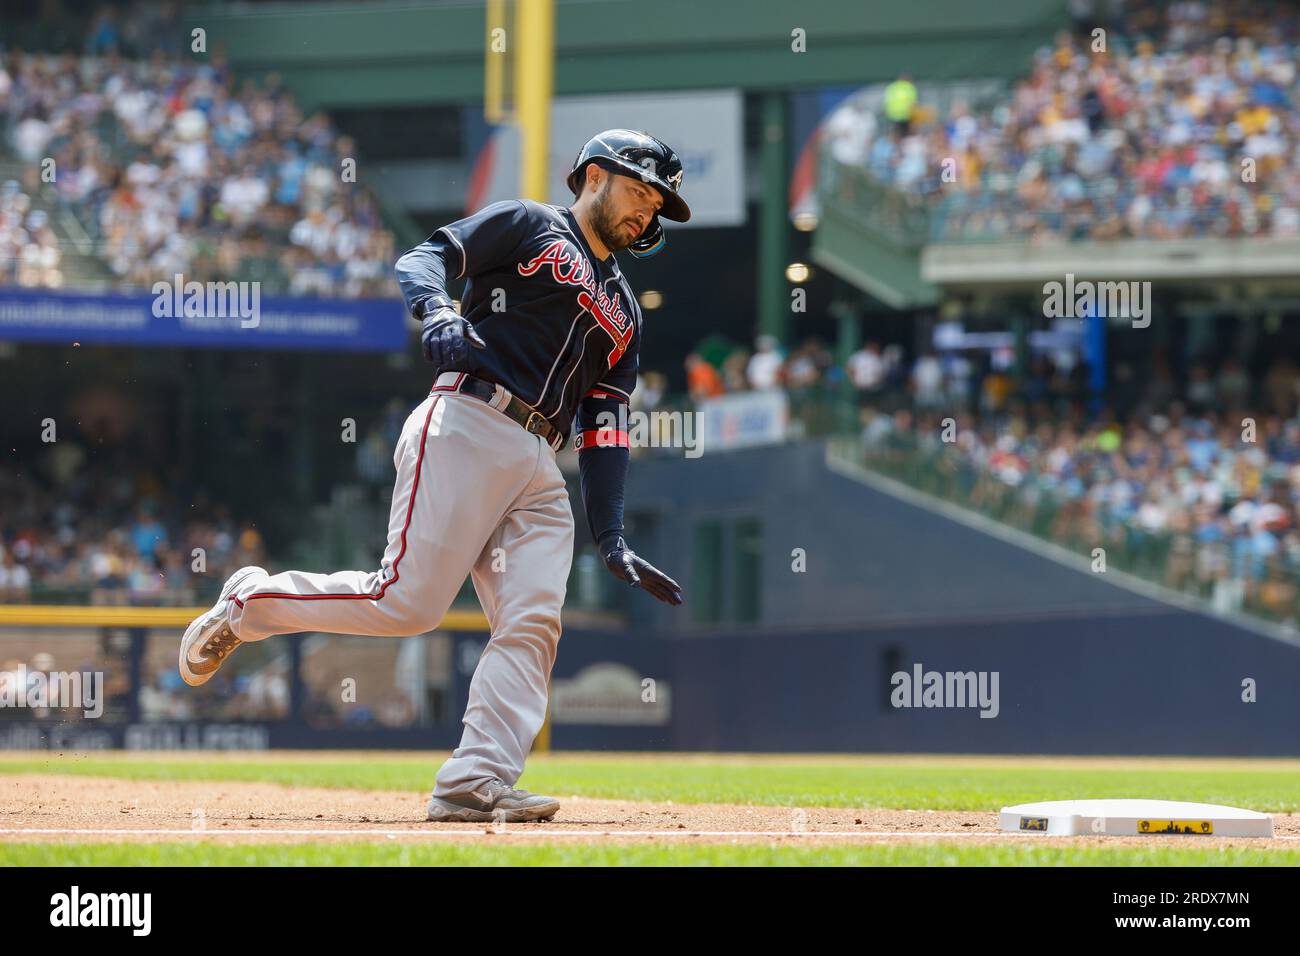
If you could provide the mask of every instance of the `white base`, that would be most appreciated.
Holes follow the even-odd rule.
[[[1042,833],[1048,835],[1108,835],[1115,836],[1160,835],[1174,833],[1223,837],[1273,837],[1273,823],[1271,815],[1243,809],[1209,804],[1147,799],[1095,799],[1038,802],[1003,808],[999,816],[1000,830],[1024,833]]]

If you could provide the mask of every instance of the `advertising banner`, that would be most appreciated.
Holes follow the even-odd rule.
[[[684,174],[682,193],[693,211],[690,226],[736,226],[745,222],[745,172],[743,166],[743,100],[738,90],[657,94],[621,94],[584,97],[558,97],[553,101],[548,179],[550,204],[569,206],[574,199],[564,182],[582,145],[601,130],[611,128],[643,129],[667,143],[682,159]],[[517,198],[520,191],[520,150],[515,128],[503,125],[494,130],[477,158],[466,212],[473,212],[493,202]],[[677,223],[666,223],[666,228],[677,228]]]
[[[180,347],[224,349],[374,352],[401,351],[410,344],[404,303],[398,298],[342,300],[266,297],[236,293],[221,297],[219,309],[210,308],[212,296],[190,296],[183,283],[179,295],[156,295],[150,292],[93,294],[46,290],[0,289],[0,341],[145,347]]]

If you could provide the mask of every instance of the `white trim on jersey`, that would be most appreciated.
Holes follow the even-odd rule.
[[[611,385],[606,384],[602,382],[599,382],[591,388],[598,390],[602,390],[612,392],[622,397],[625,402],[630,403],[631,394]]]
[[[555,371],[566,352],[574,330],[578,322],[587,310],[581,309],[573,318],[570,328],[562,345],[555,358],[537,398],[532,404],[534,408],[539,408],[544,399]],[[578,242],[572,231],[568,228],[558,207],[548,204],[543,204],[556,213],[556,221],[549,222],[548,229],[558,232],[562,232],[568,235],[580,252],[584,248],[582,244]]]
[[[445,234],[460,253],[462,257],[462,268],[459,274],[454,278],[459,279],[465,276],[468,265],[465,250],[457,238],[445,226],[435,230],[434,234],[441,233]]]
[[[556,408],[552,415],[558,413],[563,404],[563,400],[568,385],[577,369],[581,366],[581,361],[585,352],[586,338],[600,327],[594,324],[583,336],[582,343],[577,359],[561,387],[557,396]]]
[[[581,309],[573,318],[570,328],[546,378],[537,398],[532,404],[535,408],[540,406],[544,399],[555,371],[560,361],[566,353],[568,345],[578,322],[588,310]]]
[[[586,338],[594,331],[598,329],[604,330],[600,323],[596,321],[583,336],[582,345],[576,359],[561,388],[557,397],[556,410],[550,414],[557,414],[563,403],[563,398],[568,385],[577,369],[581,364],[583,356],[585,352]],[[618,276],[610,276],[603,280],[601,284],[603,285],[611,281],[618,281]],[[575,323],[584,314],[590,314],[589,310],[583,309],[575,319]],[[542,394],[539,398],[539,402],[544,397],[545,393],[545,387]],[[583,396],[579,396],[578,401],[582,401]],[[549,384],[550,378],[548,374],[547,384]],[[564,343],[568,345],[568,337]]]

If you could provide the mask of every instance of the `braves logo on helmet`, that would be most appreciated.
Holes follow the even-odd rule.
[[[641,175],[642,180],[646,182],[655,182],[658,178],[668,183],[675,192],[680,190],[683,177],[683,171],[679,164],[674,171],[666,174],[660,173],[660,162],[654,156],[645,156],[640,159],[639,163],[646,172]]]

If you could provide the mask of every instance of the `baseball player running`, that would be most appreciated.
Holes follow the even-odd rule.
[[[685,223],[691,212],[679,194],[683,172],[678,156],[662,141],[643,133],[618,129],[602,132],[582,147],[567,181],[577,200],[569,209],[525,200],[499,202],[441,229],[399,259],[395,272],[410,313],[422,323],[423,354],[438,369],[432,390],[407,419],[393,456],[397,472],[385,552],[379,570],[317,573],[242,568],[227,580],[214,607],[190,624],[181,641],[179,668],[185,682],[205,684],[239,645],[297,631],[387,636],[418,635],[438,626],[468,573],[492,630],[472,679],[460,744],[438,772],[426,815],[430,821],[541,820],[555,815],[559,801],[514,787],[546,713],[548,679],[556,654],[575,530],[565,483],[554,457],[573,433],[579,454],[581,488],[589,529],[610,572],[672,606],[683,603],[681,586],[634,553],[624,539],[623,498],[629,455],[627,432],[597,425],[601,413],[617,413],[635,388],[642,321],[639,306],[612,253],[629,247],[635,256],[653,255],[665,246],[661,218]],[[467,277],[460,315],[455,311],[446,283]]]

